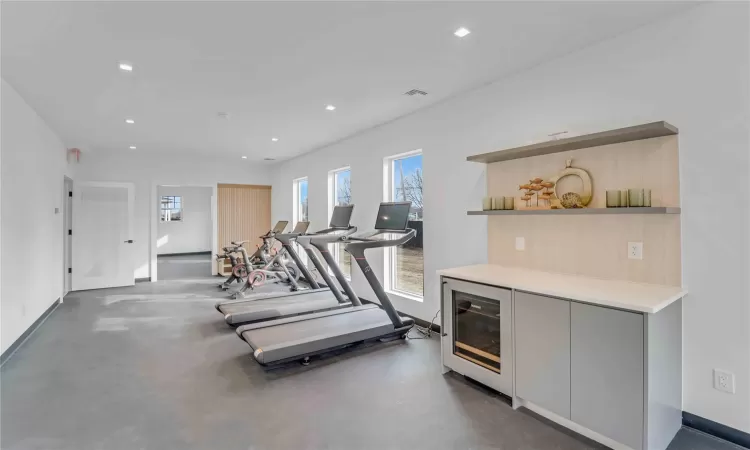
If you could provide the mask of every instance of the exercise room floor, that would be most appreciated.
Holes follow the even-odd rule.
[[[198,277],[205,277],[211,275],[212,254],[208,253],[203,254],[194,254],[157,256],[157,274],[159,280],[174,280]]]
[[[2,368],[1,447],[5,450],[234,449],[379,449],[581,449],[600,448],[522,411],[513,411],[505,399],[454,374],[440,375],[439,340],[409,340],[380,344],[317,361],[306,367],[296,364],[270,372],[255,363],[246,344],[237,338],[213,306],[220,295],[215,277],[190,280],[141,283],[133,287],[72,293]],[[683,428],[669,449],[726,450],[740,448]]]

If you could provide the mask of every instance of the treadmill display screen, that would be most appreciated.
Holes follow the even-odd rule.
[[[350,224],[351,216],[353,211],[354,205],[348,205],[344,206],[335,206],[332,214],[329,227],[333,228],[348,228]]]
[[[273,233],[283,233],[283,232],[286,228],[288,224],[288,221],[278,221],[274,228],[273,229]]]
[[[298,221],[292,232],[293,233],[299,234],[303,234],[307,232],[308,228],[309,228],[310,222],[306,222],[300,221],[299,223]]]
[[[411,204],[410,202],[395,202],[393,203],[381,203],[379,209],[375,227],[375,229],[382,230],[406,230]]]

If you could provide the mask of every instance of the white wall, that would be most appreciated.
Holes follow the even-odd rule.
[[[383,197],[382,157],[421,148],[424,152],[425,220],[424,228],[425,302],[393,297],[397,309],[429,321],[440,306],[437,269],[487,261],[486,217],[466,217],[466,209],[478,209],[485,191],[484,166],[465,162],[465,156],[543,139],[550,133],[566,130],[579,134],[661,120],[668,121],[680,128],[683,256],[684,283],[691,293],[684,303],[684,410],[750,432],[750,292],[747,275],[750,271],[748,259],[750,221],[746,194],[749,190],[750,56],[749,25],[750,4],[725,2],[700,5],[674,17],[644,27],[556,59],[461,96],[282,164],[273,187],[273,219],[290,219],[292,214],[292,179],[308,175],[311,229],[323,228],[327,219],[327,171],[346,165],[351,166],[354,211],[353,223],[363,229],[373,226],[377,204]],[[721,368],[736,373],[737,394],[729,395],[712,389],[712,368]],[[360,296],[375,299],[361,274],[355,272],[353,284]],[[374,269],[383,267],[379,256],[372,255]]]
[[[255,163],[239,159],[198,157],[192,155],[168,154],[149,154],[147,149],[134,151],[124,151],[120,153],[103,153],[89,152],[82,155],[76,173],[76,181],[108,181],[131,182],[135,184],[135,206],[133,231],[135,263],[134,274],[136,278],[149,278],[151,265],[150,242],[153,236],[151,229],[150,218],[152,206],[156,212],[156,185],[167,185],[214,186],[218,183],[228,183],[270,185],[272,181],[269,163]],[[154,226],[153,233],[158,231]]]
[[[4,352],[51,305],[61,296],[63,288],[63,211],[64,175],[73,176],[66,160],[66,148],[60,139],[12,87],[3,79],[1,85],[1,138],[0,153],[1,165],[0,188],[2,209],[0,222],[2,271],[0,275],[1,319],[0,352]],[[43,264],[44,276],[40,278],[31,276],[30,254]]]
[[[211,199],[213,191],[212,187],[186,186],[159,186],[157,192],[159,197],[164,196],[180,196],[182,207],[182,221],[159,222],[157,226],[158,233],[157,239],[160,244],[157,249],[157,254],[169,254],[212,251],[213,224]]]

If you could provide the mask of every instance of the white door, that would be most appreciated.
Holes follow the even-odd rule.
[[[132,183],[86,182],[76,182],[73,191],[73,255],[72,274],[73,290],[82,290],[134,285],[133,241],[132,228],[134,196],[134,187]]]

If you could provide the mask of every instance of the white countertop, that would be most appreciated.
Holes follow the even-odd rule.
[[[527,269],[486,264],[438,270],[437,275],[520,290],[605,306],[646,313],[655,313],[688,294],[686,290],[679,287],[600,279],[576,275],[553,273]]]

